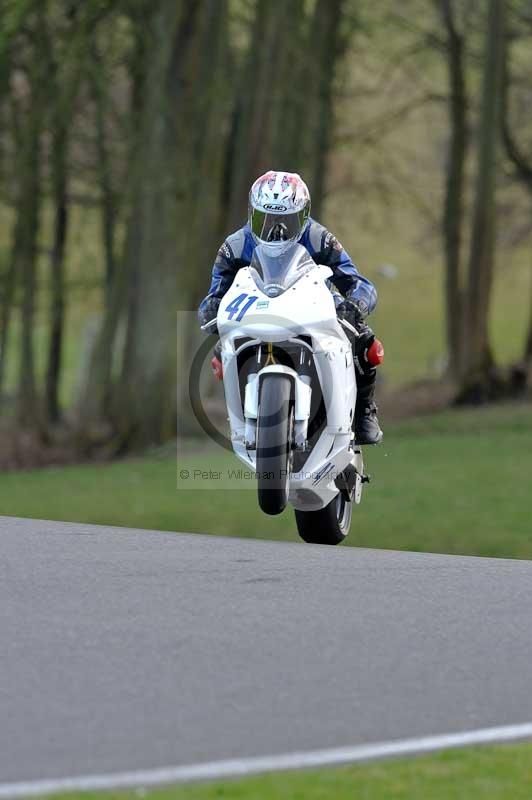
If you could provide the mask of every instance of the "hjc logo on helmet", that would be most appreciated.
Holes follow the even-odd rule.
[[[273,204],[267,203],[269,204],[264,204],[263,208],[266,210],[274,212],[283,212],[287,211],[287,207],[284,205],[279,205]]]

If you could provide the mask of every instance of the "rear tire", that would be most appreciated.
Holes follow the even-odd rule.
[[[336,545],[341,543],[346,537],[349,531],[352,513],[352,503],[345,500],[344,496],[340,492],[329,504],[322,509],[315,511],[295,511],[296,521],[300,537],[307,543],[327,545]]]
[[[260,396],[257,426],[257,445],[256,466],[258,477],[258,502],[262,511],[270,515],[278,515],[286,508],[289,490],[289,474],[291,462],[291,444],[293,428],[292,385],[290,378],[280,374],[272,374],[263,378],[260,389]]]

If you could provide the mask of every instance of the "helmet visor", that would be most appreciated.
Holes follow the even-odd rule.
[[[305,210],[288,214],[278,214],[264,211],[252,208],[251,211],[251,217],[250,221],[252,232],[260,241],[265,242],[287,241],[296,240],[301,235],[306,221],[307,215]]]

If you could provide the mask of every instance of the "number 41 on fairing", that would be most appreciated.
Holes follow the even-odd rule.
[[[258,298],[256,295],[250,296],[244,293],[235,298],[226,308],[225,310],[228,314],[228,319],[233,320],[237,314],[235,321],[240,322],[248,311]]]

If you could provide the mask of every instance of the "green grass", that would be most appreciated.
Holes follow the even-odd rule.
[[[332,770],[313,772],[265,775],[250,779],[201,785],[165,788],[139,795],[149,800],[528,800],[532,795],[532,747],[528,745],[516,745],[443,752],[435,756],[354,766]],[[109,800],[122,800],[139,797],[138,791],[106,794]],[[82,797],[86,800],[102,796],[94,794],[72,795],[60,795],[66,800]]]
[[[349,544],[370,547],[532,559],[531,497],[528,477],[532,472],[532,407],[525,405],[453,412],[408,421],[386,428],[385,442],[378,448],[366,449],[366,464],[374,479],[366,491],[361,506],[355,509]],[[292,513],[288,508],[279,518],[262,515],[257,506],[254,480],[190,480],[176,482],[176,457],[167,453],[164,457],[152,456],[143,459],[0,474],[0,509],[3,514],[40,518],[261,538],[298,541]],[[235,456],[219,449],[189,449],[179,454],[178,469],[220,470],[225,476],[228,469],[241,467]]]

